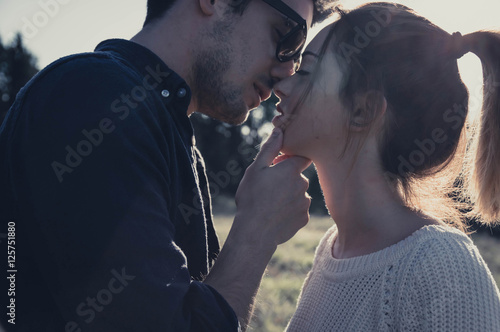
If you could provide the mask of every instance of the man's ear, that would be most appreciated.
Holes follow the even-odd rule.
[[[203,13],[204,14],[210,16],[214,14],[215,12],[215,4],[216,0],[199,0],[199,2],[200,8]]]
[[[353,108],[354,113],[352,120],[350,124],[351,130],[361,131],[368,127],[377,120],[382,118],[386,111],[387,107],[387,102],[384,95],[380,91],[374,90],[370,90],[359,94],[355,96],[354,109]]]

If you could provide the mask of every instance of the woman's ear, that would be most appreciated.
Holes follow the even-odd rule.
[[[384,95],[380,91],[374,90],[369,90],[369,91],[359,94],[355,97],[354,108],[354,113],[350,125],[352,130],[361,131],[373,124],[377,120],[382,118],[386,111],[387,107],[387,102]]]
[[[216,0],[199,0],[199,2],[200,8],[203,13],[204,14],[210,16],[214,14],[215,12],[215,4]]]

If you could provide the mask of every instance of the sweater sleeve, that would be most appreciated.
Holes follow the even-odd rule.
[[[161,127],[157,121],[155,111],[145,103],[131,109],[126,118],[120,120],[120,113],[113,113],[113,101],[134,87],[131,77],[110,76],[108,63],[94,60],[80,68],[74,63],[49,74],[39,83],[38,92],[33,92],[24,103],[11,144],[13,180],[16,184],[17,203],[22,207],[21,220],[25,221],[25,237],[30,240],[34,259],[33,268],[37,267],[36,284],[48,289],[42,300],[40,287],[33,287],[31,296],[36,303],[45,302],[39,311],[57,308],[63,325],[56,330],[77,331],[237,331],[238,322],[233,310],[220,294],[202,282],[192,281],[186,257],[175,241],[176,230],[171,216],[168,169],[170,165],[163,151],[174,148],[164,136],[171,135],[174,129]],[[29,281],[23,288],[28,291]]]
[[[465,331],[469,332],[500,331],[500,295],[499,290],[486,264],[475,246],[470,239],[461,234],[455,234],[448,237],[429,240],[422,243],[417,252],[408,263],[407,268],[400,285],[406,291],[401,293],[398,319],[401,323],[401,330],[408,331]]]

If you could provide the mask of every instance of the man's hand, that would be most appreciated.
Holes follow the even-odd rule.
[[[266,143],[262,146],[261,150],[252,165],[248,167],[236,193],[237,214],[231,231],[233,236],[241,236],[243,241],[247,241],[264,246],[276,246],[288,240],[301,228],[306,225],[309,219],[308,211],[311,200],[306,191],[308,187],[308,179],[301,173],[310,165],[311,161],[305,158],[295,156],[276,159],[277,164],[272,165],[278,155],[282,145],[283,135],[280,129],[275,129]]]
[[[239,319],[241,326],[245,330],[251,318],[255,297],[263,274],[267,265],[278,245],[288,240],[301,228],[307,224],[309,217],[308,211],[310,204],[310,198],[306,191],[308,187],[308,180],[300,173],[312,163],[307,159],[300,157],[281,157],[276,160],[277,164],[273,166],[273,161],[278,155],[282,145],[283,136],[281,130],[275,129],[272,135],[262,147],[260,152],[251,166],[247,169],[236,194],[237,213],[231,229],[219,256],[212,269],[205,280],[206,284],[215,288],[226,300],[232,307]]]

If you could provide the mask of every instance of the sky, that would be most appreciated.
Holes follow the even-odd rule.
[[[26,46],[38,59],[37,65],[42,68],[61,57],[69,54],[92,51],[100,41],[110,38],[120,38],[129,39],[137,33],[142,26],[146,12],[146,0],[0,0],[0,33],[3,43],[9,43],[16,32],[22,32]],[[464,34],[482,29],[500,29],[500,1],[494,0],[459,1],[453,0],[402,0],[397,2],[407,5],[450,33],[458,31]],[[465,55],[459,62],[461,74],[471,93],[472,98],[480,98],[481,74],[480,63],[474,55]],[[341,2],[345,8],[352,8],[364,2],[357,0],[345,0]]]

